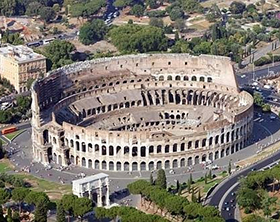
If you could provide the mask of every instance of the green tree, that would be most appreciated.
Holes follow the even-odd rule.
[[[197,198],[194,192],[194,188],[193,190],[192,188],[191,199],[193,203],[197,203]]]
[[[231,175],[232,166],[231,165],[231,161],[229,161],[228,168],[228,174]]]
[[[259,209],[261,206],[261,201],[262,197],[259,194],[259,193],[254,190],[247,188],[242,188],[238,190],[237,199],[238,205],[244,208],[248,208],[252,210]]]
[[[178,19],[176,20],[174,25],[177,30],[181,32],[186,28],[186,25],[185,20],[181,19]]]
[[[233,1],[230,5],[229,9],[232,14],[241,14],[245,11],[246,7],[246,4],[242,2]]]
[[[30,16],[34,16],[39,15],[40,9],[44,6],[41,3],[37,2],[31,2],[27,7],[26,11],[26,15]]]
[[[10,196],[10,193],[8,192],[4,189],[0,189],[0,204],[4,204],[5,203],[9,200]]]
[[[192,180],[188,179],[187,187],[188,191],[189,194],[191,190],[191,181]]]
[[[21,207],[22,203],[27,195],[29,194],[30,190],[26,188],[20,187],[17,188],[17,187],[13,189],[12,194],[12,199],[18,203],[19,207],[19,211],[21,212]]]
[[[45,53],[48,59],[51,61],[53,70],[55,68],[61,67],[65,65],[69,64],[73,62],[71,58],[71,52],[72,52],[77,49],[75,47],[72,43],[66,41],[56,40],[55,40],[49,44],[45,49]]]
[[[28,89],[29,91],[31,87],[33,82],[36,80],[32,78],[29,78],[26,83],[26,85]]]
[[[151,19],[150,17],[149,25],[151,26],[160,27],[158,28],[163,28],[164,26],[163,20],[161,18],[157,18],[153,17]]]
[[[13,217],[12,215],[13,222],[20,222],[20,215],[18,211],[16,211],[13,213]],[[1,218],[0,221],[1,222]]]
[[[34,214],[35,218],[34,222],[47,222],[47,218],[48,204],[44,199],[40,199],[36,200],[36,209]]]
[[[265,112],[271,112],[271,106],[268,104],[264,104],[262,107],[262,111]]]
[[[118,8],[122,8],[131,4],[132,2],[132,0],[118,0],[114,1],[113,5]]]
[[[62,202],[60,200],[57,204],[56,220],[58,222],[65,222],[65,213]]]
[[[184,14],[183,10],[178,6],[174,6],[176,7],[173,7],[169,14],[171,20],[174,21],[178,19],[179,19],[183,18]]]
[[[162,169],[160,169],[157,173],[157,178],[155,182],[155,184],[163,189],[166,189],[167,187],[166,175],[164,170]]]
[[[55,18],[56,14],[53,8],[49,7],[44,7],[40,9],[39,14],[42,20],[43,20],[48,23]]]
[[[10,207],[7,209],[7,216],[6,214],[7,222],[13,222],[12,215],[12,211]]]
[[[262,95],[260,93],[256,93],[256,91],[253,95],[254,103],[258,106],[263,106],[264,105],[264,101]]]
[[[143,16],[145,8],[143,6],[139,4],[135,4],[130,11],[131,14],[137,16],[135,17],[139,17]]]
[[[182,3],[183,7],[186,12],[191,13],[197,12],[202,13],[204,9],[203,8],[198,0],[183,0]]]
[[[272,212],[272,206],[276,205],[277,197],[270,197],[267,192],[265,192],[264,197],[261,201],[261,209],[263,210],[264,216],[268,217],[271,216]]]
[[[163,30],[159,28],[151,26],[142,26],[131,24],[121,26],[112,28],[109,32],[109,35],[113,44],[117,47],[119,51],[126,53],[131,52],[139,52],[144,53],[142,52],[159,51],[163,51],[167,49],[167,39],[163,32]]]
[[[65,196],[64,194],[61,200],[64,210],[67,212],[68,216],[68,221],[70,221],[70,216],[73,216],[74,214],[74,205],[75,201],[78,197],[76,195],[70,194],[66,194]]]
[[[90,199],[86,198],[82,197],[84,198],[81,198],[75,199],[74,206],[74,215],[80,218],[82,222],[82,220],[84,215],[85,214],[93,210],[92,203],[92,201]]]
[[[2,205],[1,203],[0,208],[0,222],[6,222],[5,218],[4,217]]]
[[[255,214],[252,214],[247,216],[243,219],[241,220],[244,222],[265,222],[265,219],[260,216]]]
[[[87,45],[92,44],[103,39],[104,39],[104,37],[107,33],[108,32],[108,28],[104,22],[104,21],[99,19],[95,19],[91,22],[88,22],[83,25],[80,30],[79,39],[83,44]]]
[[[199,204],[201,201],[201,193],[199,188],[198,193],[198,197],[197,200]]]

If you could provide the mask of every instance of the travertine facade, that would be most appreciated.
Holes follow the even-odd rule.
[[[253,98],[248,93],[239,91],[229,58],[203,55],[197,57],[186,54],[159,54],[151,55],[144,54],[100,59],[70,65],[49,73],[47,77],[34,83],[32,89],[33,102],[32,107],[33,144],[34,158],[38,161],[47,164],[51,161],[64,165],[71,163],[88,168],[119,171],[127,171],[150,170],[162,168],[166,169],[186,166],[220,158],[238,151],[244,147],[252,131],[253,121]]]

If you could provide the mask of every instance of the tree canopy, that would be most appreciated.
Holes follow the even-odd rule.
[[[72,53],[75,49],[76,50],[75,46],[71,43],[67,41],[55,40],[49,44],[45,49],[45,53],[47,58],[50,59],[50,60],[52,64],[52,68],[58,68],[68,64],[70,64],[73,62],[71,58],[71,51]]]
[[[98,19],[94,19],[92,22],[88,22],[83,25],[80,30],[79,39],[82,43],[86,45],[93,44],[94,42],[102,40],[108,31],[108,27],[106,25],[103,20]]]
[[[167,48],[167,40],[162,29],[152,26],[141,26],[132,24],[128,24],[123,26],[113,28],[109,32],[109,36],[113,44],[117,47],[119,51],[128,53],[135,52],[139,52],[144,53],[142,52],[159,51],[165,51]]]

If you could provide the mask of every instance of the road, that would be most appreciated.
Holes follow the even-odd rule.
[[[268,45],[254,51],[251,56],[249,56],[242,61],[242,65],[248,65],[251,61],[252,58],[255,62],[257,60],[268,53],[278,48],[279,48],[279,42],[280,41],[276,40],[272,42],[268,44]],[[273,44],[274,46],[275,47],[276,45],[276,48],[273,49]]]
[[[227,193],[228,190],[232,190],[232,192],[236,192],[237,186],[234,190],[230,189],[238,182],[238,180],[241,176],[245,176],[250,172],[254,170],[258,170],[265,167],[269,165],[273,162],[280,159],[280,151],[277,152],[277,153],[270,157],[264,160],[254,164],[247,168],[241,171],[237,172],[230,177],[223,183],[214,190],[212,196],[211,194],[209,204],[217,207],[220,205],[220,201],[223,200],[223,197],[225,193]],[[223,208],[229,206],[230,210],[228,211],[224,210],[223,209],[221,213],[224,219],[228,222],[232,222],[237,221],[234,217],[234,209],[231,205],[230,200],[235,198],[235,194],[233,198],[230,192],[226,197],[223,202],[222,205]],[[225,202],[229,203],[225,205]],[[236,199],[234,203],[235,206]]]

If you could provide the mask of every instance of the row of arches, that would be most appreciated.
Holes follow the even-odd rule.
[[[78,156],[71,155],[70,160],[71,163],[84,167],[91,168],[99,170],[122,171],[144,171],[148,170],[149,171],[157,169],[171,169],[181,167],[191,166],[192,165],[199,164],[206,161],[212,161],[216,159],[222,158],[238,151],[243,148],[244,144],[245,143],[241,142],[223,149],[218,150],[214,152],[205,153],[200,155],[196,155],[188,157],[183,157],[179,158],[162,160],[150,161],[120,161],[92,159]]]
[[[188,105],[192,105],[211,106],[215,108],[230,111],[230,108],[235,108],[239,105],[239,101],[238,97],[224,93],[204,90],[180,89],[175,90],[171,89],[170,90],[163,89],[159,90],[142,91],[141,94],[142,99],[135,101],[126,101],[114,104],[106,105],[89,109],[78,110],[80,118],[84,118],[88,117],[92,115],[97,115],[105,113],[116,110],[124,109],[133,107],[144,106],[155,106],[169,104]],[[76,108],[71,106],[71,110]]]
[[[213,80],[212,77],[198,76],[192,75],[194,76],[189,77],[188,75],[174,75],[176,76],[172,75],[162,75],[158,76],[158,78],[159,81],[164,81],[166,80],[171,81],[175,80],[176,81],[193,81],[206,82],[210,83],[214,81]]]
[[[96,144],[83,142],[76,138],[76,140],[72,139],[65,138],[65,145],[70,148],[79,152],[92,153],[101,156],[112,156],[119,155],[117,156],[144,157],[164,153],[169,153],[184,152],[207,147],[214,148],[225,144],[232,143],[243,138],[246,139],[250,131],[250,127],[248,123],[247,123],[231,131],[220,134],[206,138],[196,139],[184,142],[179,143],[167,144],[164,145],[160,144],[152,144],[148,146],[117,146],[101,144]]]

